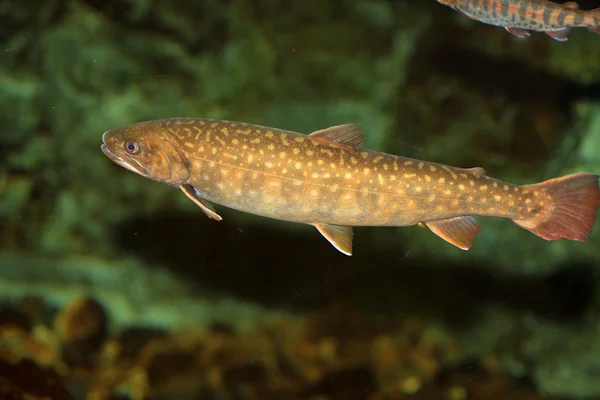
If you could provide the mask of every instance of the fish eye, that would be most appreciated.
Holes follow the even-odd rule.
[[[136,142],[132,141],[126,143],[125,148],[128,153],[133,154],[137,153],[139,150],[139,146]]]

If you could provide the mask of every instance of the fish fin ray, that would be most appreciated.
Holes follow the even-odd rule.
[[[471,246],[472,241],[480,229],[480,226],[473,216],[462,216],[445,219],[429,221],[425,222],[425,223],[432,232],[449,243],[463,250],[469,250]]]
[[[545,33],[549,36],[555,40],[562,42],[567,41],[568,39],[568,35],[572,29],[568,28],[564,28],[559,30],[553,31],[546,31]]]
[[[351,256],[352,254],[353,228],[348,226],[344,226],[327,224],[318,223],[314,225],[325,238],[339,251],[346,255]]]
[[[198,196],[196,189],[191,185],[186,184],[179,187],[183,193],[197,205],[201,208],[201,209],[209,218],[214,219],[220,222],[223,218],[218,214],[216,212],[212,205],[205,200]]]
[[[523,39],[529,36],[530,36],[530,32],[524,29],[518,28],[509,27],[505,27],[505,30],[508,32],[521,39]]]
[[[360,128],[353,124],[343,124],[316,131],[310,134],[311,139],[315,139],[352,147],[360,147],[364,141],[364,134]]]
[[[600,204],[600,192],[597,175],[589,173],[577,173],[562,177],[551,179],[541,183],[523,186],[531,190],[546,189],[553,200],[545,207],[546,215],[550,212],[550,216],[541,221],[539,219],[512,220],[519,226],[547,240],[564,239],[586,242],[589,235],[595,223],[597,210]]]

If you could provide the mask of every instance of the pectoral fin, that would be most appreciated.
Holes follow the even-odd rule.
[[[352,148],[361,146],[364,140],[364,134],[355,124],[344,124],[342,125],[334,126],[311,133],[309,136],[312,140],[324,142],[329,142],[328,145],[337,145],[337,147],[347,147]]]
[[[344,254],[350,256],[352,255],[352,249],[353,231],[352,227],[326,224],[313,224],[325,238],[338,250]]]
[[[214,219],[218,221],[222,221],[222,217],[218,214],[215,211],[211,204],[210,204],[205,200],[200,197],[199,196],[195,188],[191,185],[186,184],[179,187],[183,193],[197,205],[201,208],[201,209],[209,218]]]
[[[468,250],[471,246],[472,241],[480,229],[480,226],[474,218],[470,216],[464,216],[462,217],[456,217],[447,219],[437,220],[425,222],[431,231],[448,242],[464,250]]]

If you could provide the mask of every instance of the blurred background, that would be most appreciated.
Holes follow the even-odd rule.
[[[432,0],[46,0],[0,0],[0,397],[14,399],[351,399],[600,399],[600,226],[596,226],[588,243],[543,240],[504,219],[478,218],[483,228],[466,253],[421,228],[355,228],[354,257],[341,256],[314,228],[264,219],[215,206],[224,221],[212,221],[179,191],[119,168],[100,151],[102,132],[134,122],[169,117],[203,117],[241,121],[306,133],[337,124],[356,123],[366,134],[366,148],[462,167],[483,167],[488,175],[517,184],[531,183],[575,172],[600,172],[600,35],[576,28],[564,44],[538,32],[522,41],[501,29],[473,21]],[[580,1],[584,9],[600,8],[600,0]]]

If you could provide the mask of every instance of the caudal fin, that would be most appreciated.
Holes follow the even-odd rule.
[[[552,200],[547,209],[546,216],[543,220],[512,220],[518,225],[547,240],[553,240],[561,238],[585,242],[595,223],[596,215],[600,202],[600,193],[598,181],[599,176],[591,173],[578,173],[548,180],[538,184],[523,186],[532,190],[546,189]]]
[[[600,8],[597,8],[590,10],[589,13],[591,21],[590,25],[588,26],[588,30],[595,33],[600,34]]]

